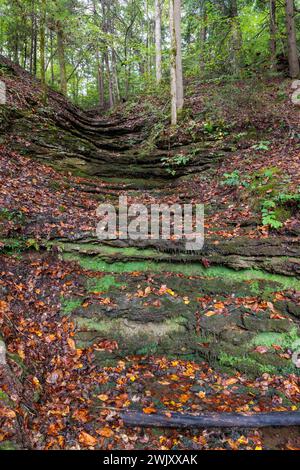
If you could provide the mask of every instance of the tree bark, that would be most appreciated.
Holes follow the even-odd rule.
[[[289,70],[289,74],[291,78],[297,78],[300,72],[296,36],[294,14],[294,4],[293,0],[286,0],[286,24],[287,34],[288,52]]]
[[[47,101],[47,92],[46,77],[45,54],[46,27],[46,0],[42,0],[41,4],[41,8],[40,31],[40,66],[41,74],[42,94],[42,98],[45,105]]]
[[[97,74],[98,86],[99,100],[99,104],[101,108],[104,108],[104,86],[103,73],[103,69],[101,57],[99,51],[97,51]]]
[[[161,81],[162,77],[162,58],[161,37],[161,0],[155,0],[155,34],[156,56],[156,81],[158,85]]]
[[[107,50],[104,54],[104,58],[106,70],[108,84],[109,92],[109,105],[111,109],[114,105],[113,83],[112,78],[111,69],[110,64],[108,51]]]
[[[202,2],[200,8],[200,14],[202,18],[202,22],[200,32],[200,71],[201,75],[204,75],[205,71],[205,48],[207,36],[207,28],[206,24],[207,20],[207,15],[205,1],[207,0],[202,0]]]
[[[57,39],[58,55],[60,70],[60,84],[61,92],[65,95],[67,95],[67,86],[66,69],[65,56],[64,39],[64,35],[62,27],[62,26],[59,21],[57,24]]]
[[[238,13],[237,0],[231,0],[230,17],[231,25],[231,42],[230,46],[231,52],[231,65],[232,73],[238,75],[240,71],[241,64],[240,63],[240,57],[242,45],[242,38],[239,19]]]
[[[276,71],[277,67],[276,54],[276,36],[277,32],[276,17],[276,0],[270,0],[269,2],[270,26],[270,51],[271,69],[275,71]]]
[[[54,86],[55,79],[54,66],[54,55],[53,48],[54,50],[53,43],[53,32],[54,31],[50,30],[50,61],[51,79],[51,85]]]
[[[120,100],[120,93],[119,82],[117,64],[117,59],[115,49],[112,49],[112,73],[114,86],[115,94],[116,101],[119,102]]]
[[[115,102],[114,95],[114,83],[112,74],[113,70],[113,64],[109,61],[111,60],[110,53],[110,48],[105,39],[105,51],[103,55],[104,59],[105,66],[108,85],[109,103],[109,107],[112,108]],[[110,33],[111,20],[110,16],[111,14],[109,1],[108,3],[107,0],[101,0],[102,14],[103,21],[102,28],[104,33]]]
[[[171,45],[171,116],[171,121],[172,125],[176,125],[178,120],[178,113],[182,110],[184,98],[183,97],[183,83],[182,66],[181,43],[181,0],[170,0],[170,23]]]
[[[98,42],[97,40],[96,48],[97,70],[97,80],[98,90],[99,104],[101,108],[104,108],[104,82],[103,71],[102,56],[101,56]],[[93,0],[93,13],[95,21],[95,24],[97,24],[97,13],[96,0]]]
[[[37,20],[35,10],[35,5],[34,3],[33,22],[33,64],[33,73],[35,77],[37,74]]]
[[[139,427],[152,427],[175,428],[221,428],[225,427],[244,428],[259,428],[273,426],[300,426],[300,412],[281,412],[259,413],[249,415],[237,413],[218,413],[210,412],[197,415],[182,414],[175,412],[168,413],[168,415],[161,413],[148,415],[141,412],[125,412],[121,414],[121,418],[126,426]]]

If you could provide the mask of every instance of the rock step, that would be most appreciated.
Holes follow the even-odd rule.
[[[117,344],[118,348],[109,353],[102,351],[96,352],[96,358],[99,362],[132,355],[166,354],[171,357],[188,357],[198,360],[202,358],[227,367],[233,367],[253,373],[267,371],[279,372],[283,370],[298,373],[292,361],[291,356],[281,357],[277,349],[272,348],[277,344],[282,355],[288,347],[292,350],[300,345],[300,323],[298,318],[285,307],[285,301],[277,301],[276,310],[272,302],[275,298],[274,292],[283,286],[267,280],[240,280],[223,277],[210,278],[206,277],[188,278],[181,275],[170,274],[162,276],[158,273],[125,273],[113,274],[114,265],[111,273],[97,273],[87,281],[85,294],[75,299],[69,299],[73,302],[71,311],[65,305],[65,313],[71,316],[77,326],[76,340],[78,347],[87,347],[105,340],[109,340]],[[252,310],[251,305],[255,304],[254,298],[268,306],[264,309]],[[296,300],[291,296],[289,302],[300,315],[300,308]],[[206,306],[200,300],[205,298]],[[273,314],[280,311],[282,315]]]

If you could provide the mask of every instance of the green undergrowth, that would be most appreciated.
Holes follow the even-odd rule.
[[[7,255],[19,254],[23,252],[29,251],[33,249],[36,251],[39,251],[41,247],[39,243],[36,239],[23,237],[6,239],[0,237],[0,243],[1,241],[0,250],[0,254],[9,254]]]
[[[288,219],[299,209],[300,203],[300,188],[297,190],[291,188],[291,180],[289,176],[283,175],[281,169],[275,166],[263,168],[253,173],[243,174],[236,170],[231,173],[224,173],[221,180],[221,185],[242,189],[244,193],[244,197],[251,200],[252,208],[261,214],[261,220],[263,225],[269,226],[273,229],[278,229],[282,227],[284,222]],[[252,147],[258,151],[267,151],[269,142],[263,142]]]

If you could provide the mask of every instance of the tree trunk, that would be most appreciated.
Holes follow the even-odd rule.
[[[178,113],[183,109],[183,85],[182,66],[181,43],[181,0],[170,0],[170,24],[171,46],[171,117],[171,121],[172,125],[176,125],[178,120]]]
[[[149,0],[146,0],[146,20],[147,24],[146,29],[146,48],[147,52],[146,53],[147,73],[147,80],[150,80],[151,76],[151,56],[150,52],[151,48],[151,22],[149,14]]]
[[[14,38],[14,52],[13,61],[17,64],[19,64],[19,37],[18,33],[15,33]]]
[[[231,65],[232,73],[238,75],[240,72],[241,63],[240,65],[240,57],[242,45],[242,39],[239,19],[238,12],[237,4],[237,0],[231,0],[230,16],[231,26],[230,24],[231,30],[231,42],[230,46],[231,54]]]
[[[207,15],[205,3],[205,0],[202,0],[201,10],[200,13],[202,18],[202,22],[200,32],[200,71],[201,75],[204,75],[205,71],[205,49],[207,34],[207,28],[206,24],[207,20]]]
[[[24,52],[23,63],[23,67],[26,71],[27,65],[27,55],[28,49],[27,44],[28,40],[27,35],[24,40]]]
[[[107,40],[105,40],[105,44],[104,61],[106,70],[106,74],[108,83],[109,101],[109,106],[111,109],[114,105],[114,85],[112,73],[113,63],[111,67],[110,58],[110,49],[107,43]],[[110,16],[111,14],[109,1],[108,3],[107,0],[101,0],[102,14],[103,21],[102,28],[104,33],[111,33],[111,18]]]
[[[98,86],[99,100],[99,104],[101,108],[104,108],[104,89],[103,72],[102,59],[100,55],[99,51],[97,51],[97,72]]]
[[[51,79],[51,85],[54,86],[55,79],[54,66],[54,55],[53,38],[53,32],[54,31],[50,30],[50,61]]]
[[[33,73],[35,77],[37,74],[37,20],[35,12],[34,13],[33,35]]]
[[[102,58],[100,54],[99,45],[97,41],[96,49],[97,69],[97,80],[98,90],[99,104],[101,108],[104,108],[104,86],[103,69]],[[96,0],[93,0],[93,13],[95,21],[95,24],[97,24],[97,13]]]
[[[161,38],[161,0],[155,0],[155,34],[156,56],[156,81],[158,85],[161,81],[162,77],[162,59]]]
[[[125,96],[126,100],[128,99],[129,95],[130,88],[130,84],[131,68],[130,63],[128,63],[128,58],[130,54],[130,51],[128,45],[129,35],[130,31],[129,29],[126,31],[125,40],[124,54],[125,60]],[[141,73],[141,68],[140,70],[140,75]]]
[[[291,78],[297,78],[300,72],[296,38],[295,24],[294,15],[294,5],[293,0],[286,0],[286,24],[287,34],[288,52],[289,70],[289,74]]]
[[[57,39],[58,55],[60,70],[60,85],[61,93],[65,95],[67,95],[67,87],[66,68],[65,57],[64,40],[64,36],[61,24],[59,22],[57,25]]]
[[[119,83],[117,65],[117,61],[116,54],[114,49],[112,49],[112,70],[113,80],[115,92],[116,101],[119,102],[120,100],[120,94]]]
[[[40,66],[41,72],[42,94],[42,98],[45,105],[47,101],[47,91],[46,78],[45,55],[45,48],[46,26],[46,0],[42,0],[41,4],[41,8],[40,31]]]
[[[277,67],[276,54],[276,35],[277,31],[276,18],[276,0],[270,0],[269,5],[270,3],[269,11],[270,9],[270,51],[271,69],[275,71],[276,71]]]
[[[105,64],[107,77],[108,82],[109,94],[109,105],[111,109],[114,105],[113,85],[112,77],[111,73],[110,66],[108,51],[106,51],[104,55]]]
[[[29,69],[30,67],[30,72],[33,73],[33,62],[34,50],[34,46],[35,20],[35,2],[36,1],[32,0],[31,7],[31,36],[30,55],[30,62]]]

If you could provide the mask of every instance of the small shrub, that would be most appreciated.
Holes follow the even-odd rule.
[[[268,151],[271,143],[270,141],[262,141],[257,144],[253,145],[252,148],[258,151]]]
[[[172,157],[163,157],[161,161],[164,167],[165,165],[167,173],[171,174],[173,176],[177,175],[176,174],[176,167],[181,167],[185,166],[189,163],[191,159],[191,155],[178,154]]]
[[[4,220],[12,221],[16,223],[23,224],[24,222],[25,217],[23,213],[23,212],[16,210],[10,210],[6,208],[0,208],[0,222]]]
[[[276,203],[272,200],[264,200],[262,204],[262,210],[261,208],[262,217],[262,221],[263,225],[265,225],[275,229],[279,229],[284,225],[277,218],[275,210],[276,208]]]
[[[221,184],[224,186],[237,187],[241,185],[241,182],[240,175],[239,171],[236,170],[231,173],[225,173],[223,176],[224,180]]]

